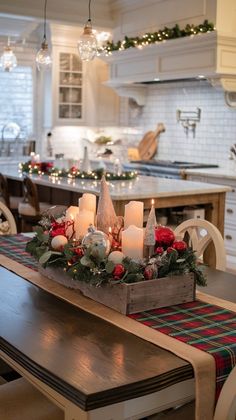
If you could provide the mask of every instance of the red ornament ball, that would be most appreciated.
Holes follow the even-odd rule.
[[[170,228],[162,226],[160,226],[155,229],[155,234],[156,244],[158,247],[162,247],[166,249],[168,247],[172,245],[175,239],[175,235],[174,233]]]
[[[168,247],[166,251],[168,255],[169,254],[173,252],[175,252],[175,249],[172,247]]]
[[[78,247],[79,248],[75,248],[73,249],[74,253],[80,257],[82,257],[84,254],[84,250],[82,248]]]
[[[180,241],[175,241],[172,246],[176,251],[181,252],[185,251],[187,249],[187,245],[185,241],[179,240]]]
[[[117,280],[122,278],[125,272],[125,269],[123,265],[121,264],[116,264],[112,273],[113,277],[113,278]]]
[[[155,250],[155,254],[162,255],[164,251],[164,248],[159,246],[159,248],[158,246]]]
[[[63,222],[59,223],[55,221],[51,223],[50,236],[53,237],[60,235],[65,236],[65,223]]]
[[[154,273],[152,268],[147,266],[146,268],[145,266],[144,273],[144,278],[147,280],[149,280],[153,278],[153,273]]]

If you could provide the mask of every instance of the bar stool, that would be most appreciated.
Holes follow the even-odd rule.
[[[0,385],[0,419],[5,420],[64,420],[64,412],[50,401],[24,378],[20,378]]]
[[[50,203],[39,202],[37,186],[34,183],[27,175],[23,179],[23,185],[24,197],[23,201],[19,203],[18,209],[19,215],[21,219],[21,228],[22,232],[31,231],[33,230],[33,226],[37,224],[41,217],[44,212],[51,207]]]

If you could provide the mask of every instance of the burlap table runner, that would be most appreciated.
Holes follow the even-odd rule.
[[[3,255],[0,255],[0,265],[8,269],[27,280],[43,289],[88,312],[139,337],[148,341],[169,351],[191,363],[194,369],[196,386],[196,420],[212,420],[214,412],[215,390],[215,365],[214,358],[209,354],[186,344],[164,334],[139,323],[109,308],[81,295],[81,294],[65,287],[43,276],[39,273],[24,266]],[[213,304],[236,312],[236,304],[198,292],[196,297],[205,302]]]

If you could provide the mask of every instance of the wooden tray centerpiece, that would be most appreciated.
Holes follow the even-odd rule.
[[[195,297],[196,282],[201,285],[205,285],[205,277],[196,262],[195,254],[192,249],[188,248],[186,242],[176,240],[174,233],[169,227],[156,226],[154,205],[152,206],[145,229],[129,224],[129,211],[133,222],[142,226],[142,219],[141,215],[143,211],[141,202],[130,202],[126,210],[124,219],[116,216],[105,179],[101,183],[101,189],[96,218],[97,230],[93,227],[96,205],[96,198],[91,194],[84,194],[79,203],[79,208],[74,206],[67,209],[65,214],[59,215],[50,212],[45,215],[36,230],[36,235],[27,245],[27,251],[37,258],[39,262],[39,271],[49,278],[70,288],[77,289],[84,295],[93,299],[124,314],[129,314],[156,308],[193,301]]]

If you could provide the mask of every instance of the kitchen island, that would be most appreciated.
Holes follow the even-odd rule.
[[[195,182],[183,180],[161,178],[155,177],[139,176],[135,179],[127,181],[109,181],[110,192],[117,215],[124,215],[124,206],[131,200],[139,200],[143,202],[145,209],[150,209],[152,198],[154,201],[154,206],[159,209],[186,206],[200,205],[205,208],[205,218],[216,226],[223,235],[224,231],[224,219],[225,197],[226,192],[231,190],[230,187],[223,185],[204,184],[200,182]],[[78,198],[85,192],[89,192],[99,196],[100,188],[100,181],[65,178],[58,178],[41,175],[30,175],[31,179],[37,184],[38,188],[40,201],[46,201],[52,204],[74,205],[78,205]],[[22,184],[23,174],[16,169],[8,169],[3,172],[9,182],[10,193],[16,195],[20,195],[22,191]]]

